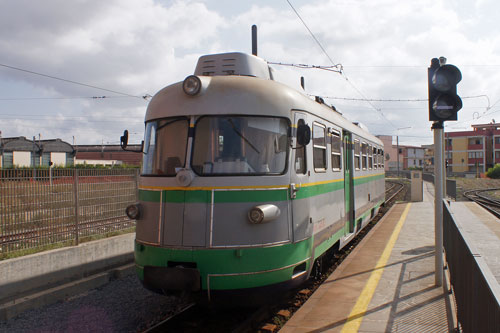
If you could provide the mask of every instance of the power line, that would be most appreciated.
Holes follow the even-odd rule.
[[[297,11],[290,2],[289,0],[286,0],[289,5],[306,28],[309,32],[312,37],[316,42],[327,57],[334,67],[340,67],[339,72],[344,78],[359,95],[362,96],[365,101],[372,106],[372,108],[378,112],[389,124],[395,128],[397,128],[383,113],[381,109],[377,108],[374,104],[370,102],[362,92],[349,80],[347,76],[344,72],[341,64],[335,64],[335,63],[309,28],[305,22]]]
[[[0,63],[0,66],[14,70],[25,72],[31,74],[49,78],[77,85],[88,87],[105,91],[125,96],[139,98],[145,98],[142,96],[137,96],[117,91],[104,88],[96,86],[78,82],[54,76],[36,72],[29,70],[24,69]]]
[[[26,117],[47,117],[53,119],[60,115],[50,115],[30,114],[18,114],[20,113],[15,114],[11,114],[7,113],[8,114],[0,114],[0,117],[4,116],[8,116],[21,117],[19,118]],[[112,118],[123,119],[127,117],[136,117],[133,115],[124,115],[122,110],[118,111],[116,111],[122,113],[121,115],[117,116],[112,116],[108,115],[103,119]],[[80,118],[97,117],[92,115],[86,116],[87,115],[77,116],[67,116],[65,115],[62,117],[67,118]],[[144,116],[139,116],[142,117]]]
[[[138,119],[132,120],[128,119],[124,119],[116,120],[109,120],[91,119],[87,119],[83,117],[72,117],[72,119],[55,119],[47,117],[42,117],[20,118],[21,117],[13,118],[6,118],[0,117],[0,119],[7,120],[16,121],[23,121],[25,125],[27,121],[46,120],[51,120],[52,123],[58,123],[73,122],[77,120],[83,123],[97,123],[95,124],[104,123],[111,123],[115,124],[120,123],[127,123],[144,124],[143,120]],[[47,128],[45,125],[43,128]]]
[[[335,72],[337,73],[341,73],[341,68],[339,71],[338,66],[320,66],[316,65],[298,64],[292,64],[276,62],[272,62],[268,61],[267,64],[286,66],[295,67],[303,69],[318,69]]]
[[[26,101],[33,100],[65,100],[86,99],[104,99],[125,98],[136,98],[139,96],[75,96],[73,97],[29,97],[7,98],[0,98],[0,101],[21,101],[28,100]]]
[[[428,98],[403,99],[377,99],[355,98],[339,97],[331,96],[320,96],[320,97],[328,99],[344,100],[355,101],[367,101],[373,102],[371,101],[382,102],[428,102]],[[484,97],[484,95],[477,95],[473,96],[469,96],[461,97],[461,99],[470,99],[475,98]]]
[[[340,72],[342,72],[342,65],[340,64],[335,64],[335,63],[323,47],[312,31],[311,31],[306,23],[294,7],[289,0],[286,0],[289,5],[301,21],[312,37],[326,56],[335,67],[339,67],[340,65]]]

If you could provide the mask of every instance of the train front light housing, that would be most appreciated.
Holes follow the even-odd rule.
[[[132,204],[128,206],[127,205],[126,212],[125,210],[127,216],[131,219],[136,220],[140,218],[141,214],[141,208],[140,204],[136,203],[138,204]]]
[[[257,207],[255,207],[251,209],[248,214],[248,217],[251,223],[257,224],[262,222],[264,218],[264,214],[263,214],[262,210]]]
[[[277,206],[270,204],[262,205],[253,207],[248,213],[248,218],[251,223],[256,224],[264,223],[269,222],[276,219],[280,216],[280,210]]]
[[[188,95],[193,96],[197,94],[201,91],[202,83],[200,79],[196,76],[195,75],[191,75],[187,77],[186,77],[184,81],[183,82],[183,91]]]

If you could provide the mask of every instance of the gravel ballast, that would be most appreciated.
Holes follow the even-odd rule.
[[[7,321],[0,322],[0,332],[135,332],[143,330],[173,312],[181,304],[177,297],[160,295],[149,291],[143,287],[135,275],[130,275],[123,278],[115,280],[104,286],[72,297],[60,302],[37,309],[27,311]]]

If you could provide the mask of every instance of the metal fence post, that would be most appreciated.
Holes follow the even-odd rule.
[[[140,200],[139,199],[139,183],[140,169],[136,169],[135,172],[135,177],[136,197],[136,201]]]
[[[78,169],[74,169],[74,191],[75,211],[75,242],[77,246],[79,243],[79,205],[78,200],[79,202],[78,187]]]

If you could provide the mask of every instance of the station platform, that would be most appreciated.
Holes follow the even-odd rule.
[[[294,315],[288,321],[282,328],[280,332],[286,333],[291,332],[450,332],[453,328],[453,310],[449,295],[442,286],[435,286],[434,227],[434,188],[432,184],[425,182],[423,202],[396,203],[337,269]]]

